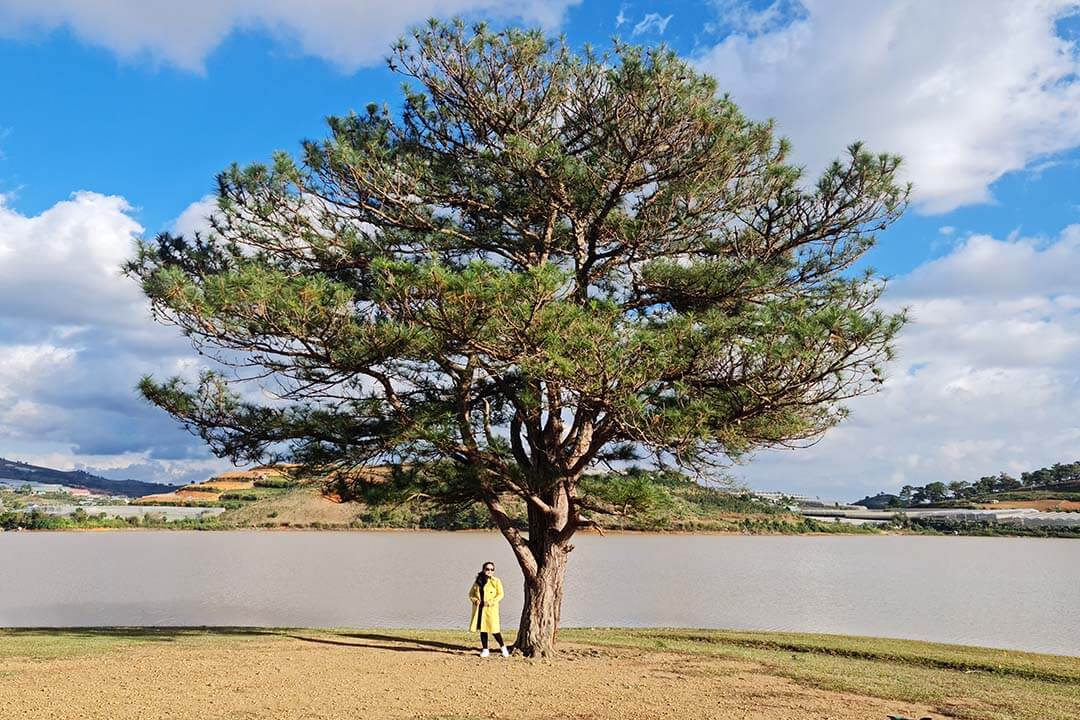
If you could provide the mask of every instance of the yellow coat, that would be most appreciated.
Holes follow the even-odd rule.
[[[500,633],[499,603],[504,596],[502,584],[498,578],[492,576],[484,586],[484,605],[482,617],[478,619],[478,614],[480,595],[480,587],[474,582],[471,587],[468,595],[472,602],[472,613],[469,628],[470,632]]]

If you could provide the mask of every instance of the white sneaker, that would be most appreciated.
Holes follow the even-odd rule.
[[[490,653],[489,649],[485,648],[481,650],[480,655],[481,658],[487,657],[491,654]]]
[[[509,650],[505,645],[500,648],[502,656],[507,657],[511,656]]]

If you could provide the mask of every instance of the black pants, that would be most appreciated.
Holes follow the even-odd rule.
[[[483,649],[488,647],[488,633],[484,632],[480,632],[480,637]],[[500,647],[504,646],[504,642],[501,633],[494,633],[493,636]]]

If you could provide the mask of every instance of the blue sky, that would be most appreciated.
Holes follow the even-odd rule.
[[[136,237],[198,226],[216,173],[231,163],[266,159],[274,149],[295,150],[302,138],[322,136],[324,116],[399,98],[399,82],[380,63],[392,38],[432,13],[543,27],[579,45],[607,46],[613,34],[638,43],[666,43],[711,75],[755,118],[774,117],[811,175],[853,140],[905,156],[916,191],[913,209],[882,237],[866,261],[893,279],[886,304],[911,306],[917,322],[906,332],[889,382],[879,395],[853,402],[853,419],[807,451],[763,453],[734,473],[754,487],[847,498],[907,483],[960,479],[1075,459],[1080,438],[1080,287],[1073,279],[1080,270],[1080,2],[830,0],[615,2],[604,0],[403,0],[389,9],[368,0],[314,0],[301,9],[284,2],[189,0],[180,10],[166,0],[0,0],[0,375],[0,456],[67,468],[84,467],[112,477],[197,480],[223,466],[167,418],[135,397],[132,386],[139,373],[190,372],[195,362],[174,331],[150,323],[136,291],[113,271]]]

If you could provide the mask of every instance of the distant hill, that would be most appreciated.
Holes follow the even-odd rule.
[[[61,471],[0,458],[0,479],[40,483],[62,484],[67,486],[80,487],[109,494],[137,497],[150,494],[170,492],[176,488],[171,485],[130,480],[112,480],[93,475],[82,470],[70,471]]]
[[[851,504],[871,509],[885,509],[899,507],[903,504],[898,496],[886,493],[880,493],[872,497],[869,496],[861,500],[856,501]]]

